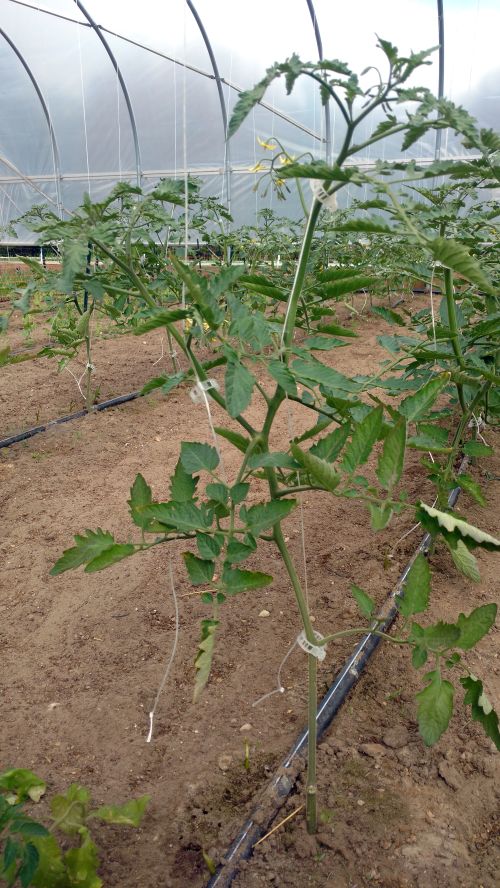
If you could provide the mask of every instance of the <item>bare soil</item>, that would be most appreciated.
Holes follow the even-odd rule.
[[[100,826],[95,836],[102,852],[101,876],[108,888],[199,888],[209,879],[201,850],[217,862],[245,817],[254,796],[289,749],[306,717],[305,657],[297,650],[289,657],[283,675],[286,693],[252,704],[276,686],[278,665],[298,634],[298,617],[288,582],[274,551],[264,546],[252,565],[275,575],[273,586],[236,597],[224,605],[212,677],[200,704],[192,705],[193,663],[201,619],[209,614],[186,579],[180,556],[187,544],[159,548],[91,576],[78,571],[50,579],[49,570],[77,532],[101,526],[127,541],[132,533],[126,502],[135,474],[141,470],[158,498],[165,498],[181,440],[211,440],[203,406],[194,406],[186,385],[165,398],[156,394],[60,427],[0,452],[2,534],[1,550],[0,636],[3,698],[0,731],[0,767],[30,767],[49,783],[49,796],[76,781],[91,789],[96,803],[117,803],[147,793],[152,798],[140,830]],[[306,835],[301,811],[259,846],[234,883],[240,888],[265,885],[411,888],[495,888],[500,870],[498,762],[490,742],[462,713],[460,689],[452,728],[431,751],[418,738],[413,697],[421,682],[403,651],[382,646],[322,742],[319,762],[321,827],[315,839]],[[382,603],[420,538],[418,529],[393,550],[394,543],[411,527],[411,514],[397,517],[387,530],[375,535],[362,508],[330,497],[304,495],[303,508],[295,510],[285,528],[298,569],[303,573],[301,520],[306,541],[308,592],[317,627],[323,632],[350,627],[358,619],[348,591],[354,581]],[[0,380],[1,437],[79,408],[81,399],[68,372],[57,373],[55,361],[37,359],[1,369]],[[154,366],[162,351],[159,333],[100,340],[95,349],[96,378],[101,400],[136,389],[169,365],[167,356]],[[491,553],[480,553],[481,582],[476,585],[457,574],[446,553],[439,549],[434,558],[434,616],[449,619],[497,597],[497,563]],[[382,323],[369,318],[360,323],[361,339],[327,354],[342,373],[375,371],[383,355],[375,342]],[[458,508],[487,531],[498,532],[498,457],[475,466],[473,472],[483,485],[489,508],[481,509],[463,494]],[[472,671],[483,678],[489,699],[500,705],[498,628],[465,658]],[[173,643],[174,611],[169,580],[169,556],[174,568],[181,628],[176,662],[158,708],[153,742],[147,745],[148,714]],[[279,413],[275,445],[306,427],[305,410],[295,405]],[[414,501],[431,493],[416,455],[407,467],[406,488]],[[324,691],[353,644],[345,640],[330,651],[319,673]],[[221,442],[228,477],[238,464],[238,453]],[[303,798],[301,786],[277,818],[278,822],[301,806]],[[244,769],[245,741],[249,740],[250,768]],[[20,348],[22,337],[13,330],[12,348]],[[261,410],[257,397],[251,409],[257,422]],[[214,421],[224,420],[214,407]]]

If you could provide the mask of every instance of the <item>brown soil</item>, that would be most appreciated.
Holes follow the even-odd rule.
[[[158,707],[153,743],[147,745],[148,714],[172,646],[174,620],[165,547],[123,562],[102,573],[87,575],[80,570],[52,580],[48,572],[74,534],[100,525],[126,541],[132,533],[126,502],[135,473],[142,471],[158,498],[165,498],[181,440],[211,440],[203,407],[193,406],[186,385],[166,398],[154,395],[52,430],[0,453],[3,519],[0,612],[3,700],[0,734],[0,767],[30,767],[47,781],[50,795],[77,781],[90,788],[97,803],[118,802],[147,793],[152,799],[140,830],[99,827],[96,838],[102,851],[101,874],[108,888],[198,888],[208,879],[201,849],[217,861],[240,826],[255,794],[287,752],[306,718],[305,657],[293,652],[284,669],[285,694],[272,696],[254,709],[253,702],[275,687],[277,667],[298,632],[298,618],[285,573],[271,548],[263,548],[254,565],[275,575],[272,587],[233,598],[224,606],[212,677],[200,704],[192,705],[193,661],[201,620],[208,615],[186,578],[179,554],[187,544],[171,546],[182,623],[175,665]],[[383,646],[322,742],[319,763],[321,827],[317,838],[307,837],[300,812],[260,846],[233,884],[240,886],[392,886],[494,888],[499,870],[497,761],[481,730],[461,715],[461,689],[452,728],[432,750],[425,749],[416,732],[413,695],[420,685],[403,652]],[[356,611],[348,593],[354,581],[382,603],[420,537],[417,530],[388,557],[395,541],[411,526],[411,515],[398,516],[387,530],[375,535],[362,508],[327,496],[303,496],[309,596],[316,622],[323,632],[352,625]],[[81,406],[69,373],[58,374],[53,361],[39,359],[1,369],[2,437]],[[153,367],[161,353],[160,334],[98,341],[94,354],[101,399],[136,389],[167,365],[167,357]],[[496,565],[492,553],[479,554],[482,582],[476,586],[456,573],[447,555],[440,550],[434,559],[434,616],[455,619],[459,611],[496,599]],[[365,320],[355,345],[328,353],[338,370],[360,373],[376,370],[381,356],[375,340],[381,321]],[[474,467],[490,506],[481,510],[463,495],[459,505],[471,520],[494,533],[499,459]],[[466,659],[493,701],[500,702],[497,628]],[[345,641],[332,650],[319,671],[323,691],[353,644]],[[425,497],[429,487],[416,457],[409,461],[406,486],[412,498]],[[295,561],[301,569],[301,512],[297,508],[285,526]],[[239,455],[223,443],[226,472],[232,478]],[[275,442],[288,438],[287,409],[279,414]],[[277,818],[278,822],[302,804],[301,787]],[[291,410],[294,433],[307,426],[304,409]],[[246,737],[250,747],[250,770],[243,768]],[[257,421],[260,408],[256,398],[252,410]]]

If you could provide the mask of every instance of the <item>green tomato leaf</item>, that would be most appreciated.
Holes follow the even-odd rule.
[[[398,609],[405,617],[409,617],[414,614],[424,612],[427,608],[429,602],[430,590],[430,569],[427,560],[423,554],[419,553],[413,562],[404,585],[404,590],[402,595],[397,598]]]
[[[99,864],[99,860],[96,847],[87,830],[85,831],[81,845],[66,852],[64,859],[68,873],[70,886],[77,888],[102,888],[103,883],[97,874],[97,868]]]
[[[486,734],[494,743],[497,749],[500,751],[500,742],[499,721],[498,716],[484,692],[482,682],[471,674],[460,679],[461,684],[465,688],[466,692],[464,699],[464,705],[471,705],[471,711],[472,719],[480,722]]]
[[[238,505],[245,500],[248,494],[250,488],[250,484],[246,482],[238,482],[229,491],[231,500],[234,505]]]
[[[470,441],[464,444],[463,449],[464,453],[470,456],[476,457],[491,456],[493,455],[494,451],[492,447],[483,443],[479,441]]]
[[[106,822],[123,825],[138,827],[141,822],[148,804],[151,796],[145,795],[139,798],[130,800],[121,805],[106,805],[101,807],[95,811],[91,812],[91,816],[96,817]]]
[[[371,597],[366,592],[356,585],[351,585],[351,592],[357,603],[361,615],[369,619],[373,616],[375,609],[375,603]]]
[[[249,508],[242,506],[239,513],[240,518],[244,524],[248,527],[250,532],[256,537],[264,530],[273,526],[273,525],[287,517],[296,506],[296,500],[292,499],[281,499],[255,505]]]
[[[224,538],[223,536],[218,534],[210,535],[198,532],[196,536],[197,547],[202,559],[209,559],[217,558],[220,554]]]
[[[198,507],[192,502],[169,502],[165,503],[153,503],[147,510],[147,515],[156,519],[167,527],[167,529],[175,529],[181,532],[188,532],[197,530],[206,531],[211,528],[213,519],[212,513],[205,507]]]
[[[460,630],[457,625],[445,623],[440,620],[437,624],[425,628],[423,632],[423,636],[420,642],[421,646],[432,652],[442,652],[447,650],[459,641],[460,634]]]
[[[469,550],[463,541],[459,539],[445,539],[445,542],[449,549],[454,563],[458,570],[474,582],[480,582],[480,577],[479,570],[475,556]]]
[[[381,485],[385,490],[390,491],[398,484],[403,471],[406,440],[406,421],[404,418],[397,421],[393,428],[390,429],[384,440],[383,450],[379,457],[376,473],[379,481]]]
[[[115,544],[108,548],[99,555],[88,562],[84,570],[88,573],[96,572],[106,568],[134,554],[136,550],[135,544]]]
[[[500,541],[487,533],[459,518],[453,513],[440,511],[421,502],[417,509],[417,518],[430,533],[441,533],[444,537],[453,541],[464,539],[468,548],[479,546],[491,551],[500,549]]]
[[[46,790],[46,783],[31,771],[27,769],[14,769],[0,773],[0,791],[7,791],[15,796],[16,802],[21,802],[29,798],[33,801],[38,802]]]
[[[417,714],[420,733],[426,746],[430,746],[437,742],[448,726],[453,710],[454,687],[450,682],[442,680],[438,672],[433,672],[429,674],[430,682],[426,688],[417,694],[418,707]]]
[[[371,521],[371,526],[374,531],[382,530],[387,526],[393,514],[393,510],[391,506],[385,503],[379,505],[371,502],[368,505]],[[353,496],[355,496],[355,492],[353,492]]]
[[[176,465],[174,472],[170,479],[170,493],[171,499],[177,502],[188,502],[193,499],[198,480],[198,476],[194,476],[185,469],[180,458]]]
[[[193,703],[197,702],[208,680],[211,668],[212,661],[215,643],[215,632],[220,622],[211,619],[201,620],[201,638],[195,660],[195,667],[196,673],[193,697]]]
[[[181,454],[180,459],[185,471],[192,475],[194,473],[198,471],[205,470],[213,473],[219,464],[219,456],[215,447],[206,444],[195,442],[181,442]]]
[[[174,309],[170,310],[156,310],[150,314],[148,318],[141,322],[134,330],[136,336],[160,327],[166,327],[176,321],[189,317],[190,311],[186,309]]]
[[[399,406],[399,412],[410,422],[416,421],[425,416],[435,402],[438,396],[445,386],[449,383],[450,377],[450,373],[443,373],[432,378],[419,389],[418,391],[404,399]]]
[[[40,838],[36,837],[31,840],[31,844],[33,844],[38,851],[39,859],[36,871],[31,884],[36,888],[68,888],[68,882],[67,871],[62,858],[62,853],[57,841],[53,835],[48,835]]]
[[[227,366],[225,376],[225,394],[227,410],[232,417],[236,417],[243,413],[250,403],[255,380],[253,376],[241,362],[234,362],[230,361]]]
[[[289,455],[283,452],[274,452],[272,453],[255,453],[250,456],[247,463],[248,468],[251,469],[262,467],[270,467],[297,468],[297,464],[292,459]]]
[[[345,444],[349,436],[351,428],[349,422],[346,422],[311,446],[310,450],[310,454],[326,461],[330,463],[335,461]]]
[[[184,552],[182,556],[184,560],[189,576],[190,580],[193,585],[206,584],[211,582],[215,571],[215,562],[199,558],[188,552]]]
[[[264,587],[270,584],[274,580],[272,576],[261,572],[236,569],[225,567],[224,568],[221,580],[221,585],[224,593],[230,596],[242,592]]]
[[[380,405],[369,412],[361,422],[356,425],[351,440],[345,450],[343,460],[341,464],[342,469],[347,473],[351,474],[355,471],[357,467],[365,463],[369,458],[371,451],[381,432],[383,415],[383,408]]]
[[[167,394],[183,381],[186,377],[186,373],[180,372],[171,376],[165,374],[159,377],[153,378],[146,383],[141,390],[141,394],[144,395],[160,387],[162,394]]]
[[[327,490],[333,492],[338,485],[341,479],[340,473],[336,472],[331,464],[325,460],[313,455],[310,451],[304,451],[296,444],[291,443],[291,452],[296,461],[323,487]]]
[[[482,506],[486,506],[486,500],[478,483],[467,474],[463,473],[456,477],[457,484],[477,502]]]
[[[209,498],[214,501],[223,505],[227,504],[229,496],[229,489],[225,484],[221,483],[210,483],[206,485],[206,493]]]
[[[324,324],[317,327],[318,332],[328,334],[339,337],[357,338],[360,335],[351,329],[345,328],[336,324]]]
[[[402,327],[406,326],[406,322],[400,314],[393,310],[386,307],[380,306],[371,306],[371,312],[378,315],[391,324],[395,324]]]
[[[149,522],[142,514],[141,510],[152,502],[152,494],[151,489],[140,472],[136,477],[130,492],[130,498],[128,502],[132,519],[135,524],[141,528],[146,529]]]
[[[422,667],[427,661],[428,657],[428,653],[426,649],[418,646],[415,646],[412,652],[412,664],[414,668],[418,669]]]
[[[84,535],[75,535],[74,539],[76,544],[74,547],[64,551],[62,556],[56,563],[49,573],[53,576],[56,576],[64,572],[75,568],[83,564],[91,562],[98,557],[115,546],[115,542],[113,536],[108,532],[103,531],[100,527],[95,531],[87,529]]]
[[[255,547],[252,547],[233,539],[230,542],[227,548],[226,557],[226,561],[231,564],[239,563],[245,560],[255,551]]]
[[[70,835],[74,835],[78,833],[85,824],[88,811],[88,804],[90,800],[90,794],[87,789],[77,784],[71,784],[65,795],[57,795],[52,798],[50,805],[52,817],[57,823],[57,828]]]
[[[39,837],[48,835],[48,830],[43,824],[23,815],[22,818],[15,818],[12,823],[10,831],[15,832],[24,837]]]
[[[487,293],[495,293],[495,289],[491,281],[485,276],[479,263],[470,254],[466,248],[460,243],[452,239],[438,237],[431,240],[427,244],[435,260],[436,260],[446,267],[458,273]]]
[[[27,888],[31,884],[39,863],[39,854],[37,849],[32,842],[28,842],[24,847],[22,855],[22,862],[17,874],[22,888]]]
[[[295,379],[293,375],[285,364],[280,361],[271,361],[267,364],[267,368],[270,374],[273,378],[287,394],[297,398],[297,389]]]
[[[458,647],[464,650],[468,650],[475,646],[480,639],[489,631],[495,622],[497,611],[497,605],[492,603],[478,607],[467,616],[460,612],[457,622],[458,627],[460,630],[460,636],[456,643]]]

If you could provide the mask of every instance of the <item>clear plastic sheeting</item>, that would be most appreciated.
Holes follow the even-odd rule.
[[[230,117],[240,90],[254,86],[269,65],[296,53],[304,60],[317,60],[316,23],[325,57],[347,61],[357,72],[375,65],[366,77],[377,77],[375,67],[384,61],[376,48],[377,34],[407,52],[438,46],[438,3],[434,0],[384,0],[383,4],[354,0],[341,8],[330,0],[290,0],[284,5],[255,0],[249,5],[231,0],[147,0],[140,6],[127,0],[47,0],[41,5],[29,0],[0,0],[0,241],[10,243],[9,224],[34,204],[46,203],[61,215],[77,207],[86,191],[97,200],[121,180],[140,183],[148,191],[160,177],[194,175],[202,181],[202,190],[229,206],[236,224],[255,224],[258,212],[267,207],[294,218],[301,212],[295,197],[281,204],[271,189],[256,188],[261,175],[252,169],[265,153],[259,142],[275,138],[291,154],[325,158],[327,145],[325,113],[315,82],[302,77],[289,98],[282,79],[275,82],[230,142],[226,142],[225,123]],[[500,129],[499,67],[497,45],[500,28],[499,0],[444,0],[444,95],[471,111],[484,126]],[[361,160],[369,164],[381,151],[386,158],[433,158],[436,147],[433,132],[402,154],[398,140],[384,142]],[[418,82],[438,92],[438,52],[433,64],[419,71]],[[456,157],[464,153],[460,141],[444,133],[440,157]],[[342,136],[342,120],[332,104],[330,135],[334,150]],[[377,121],[370,117],[361,136],[367,138]],[[351,199],[347,190],[341,202]]]

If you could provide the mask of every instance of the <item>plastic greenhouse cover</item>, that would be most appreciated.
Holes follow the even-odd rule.
[[[265,0],[191,0],[144,0],[140,8],[130,0],[47,0],[42,6],[31,0],[0,0],[0,241],[6,242],[1,229],[36,202],[70,210],[80,203],[85,190],[98,200],[121,178],[135,183],[138,172],[146,190],[162,176],[185,176],[186,170],[202,179],[203,191],[227,202],[229,195],[235,224],[254,223],[257,211],[268,206],[293,217],[299,213],[294,199],[279,204],[271,189],[266,196],[254,189],[260,177],[251,169],[264,153],[257,141],[277,137],[293,156],[308,151],[318,158],[325,154],[325,117],[315,85],[304,78],[287,98],[282,80],[275,83],[229,144],[225,142],[224,112],[229,119],[240,89],[248,88],[261,78],[266,67],[296,52],[306,61],[319,58],[311,11],[315,16],[325,56],[349,62],[356,71],[381,61],[376,48],[376,33],[409,52],[438,44],[437,0],[353,0],[341,7],[330,0],[290,0],[285,4],[272,4]],[[499,69],[497,43],[500,30],[499,0],[443,0],[445,32],[444,94],[472,112],[484,126],[500,129]],[[387,158],[433,158],[435,147],[433,135],[419,141],[403,156],[397,141],[381,145]],[[418,82],[437,91],[438,66],[437,61],[419,73]],[[442,150],[443,157],[464,153],[458,140],[444,136]],[[333,144],[340,136],[340,123],[332,108]],[[199,21],[203,24],[213,55],[211,59]],[[367,121],[367,135],[375,123]]]

